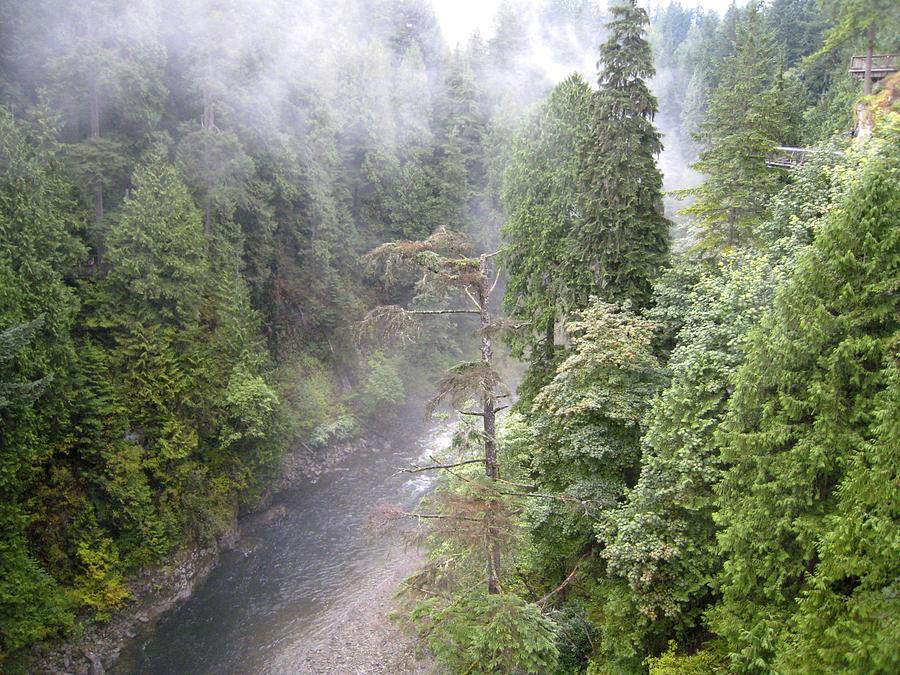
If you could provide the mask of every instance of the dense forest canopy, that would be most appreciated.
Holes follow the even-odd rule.
[[[182,549],[209,545],[278,478],[285,451],[318,454],[331,445],[389,433],[420,410],[437,380],[459,410],[469,396],[485,404],[477,425],[464,415],[452,451],[462,460],[423,507],[433,514],[428,564],[406,584],[412,626],[450,672],[656,673],[897,672],[899,548],[897,521],[900,208],[900,79],[864,64],[861,81],[847,72],[851,56],[895,54],[900,50],[900,11],[887,0],[773,0],[730,6],[723,14],[679,4],[537,0],[501,3],[491,33],[449,46],[429,0],[272,1],[0,0],[0,661],[27,669],[28,647],[72,633],[80,622],[105,620],[130,599],[126,578]],[[362,319],[388,306],[411,316],[446,307],[410,340],[362,340]],[[504,343],[525,368],[514,405],[492,428],[506,391],[492,365],[492,346]],[[769,165],[779,145],[804,149],[789,169]],[[415,265],[365,265],[373,249]]]

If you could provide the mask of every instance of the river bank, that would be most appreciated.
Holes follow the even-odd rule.
[[[34,659],[26,672],[80,675],[102,675],[108,672],[131,672],[127,667],[121,671],[118,658],[130,644],[145,639],[153,633],[160,617],[187,601],[207,580],[225,552],[236,552],[245,556],[252,555],[257,545],[256,538],[246,535],[274,525],[288,514],[285,505],[271,505],[280,493],[307,485],[315,485],[323,475],[341,470],[340,464],[353,455],[383,453],[386,448],[372,445],[363,440],[334,447],[320,455],[302,447],[285,455],[280,476],[267,495],[255,506],[240,514],[214,544],[205,548],[192,548],[179,551],[163,564],[146,568],[126,581],[132,600],[106,623],[84,623],[78,635],[56,644],[42,645],[33,650]],[[414,558],[409,558],[406,563],[390,568],[398,584]],[[386,607],[387,599],[373,590],[372,600]]]

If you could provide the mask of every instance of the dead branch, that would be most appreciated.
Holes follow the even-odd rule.
[[[411,340],[419,331],[415,321],[408,311],[396,305],[383,305],[374,308],[368,312],[358,324],[357,335],[361,341],[367,335],[373,337],[378,341],[386,342],[395,337]]]
[[[402,473],[415,473],[432,470],[442,470],[449,469],[465,465],[477,463],[483,463],[484,459],[471,459],[447,464],[437,464],[424,466],[416,465],[398,470],[395,475]]]
[[[498,267],[495,273],[495,278],[490,288],[487,293],[488,297],[492,294],[499,280],[502,268]]]
[[[565,589],[574,579],[580,565],[589,556],[585,556],[578,561],[573,569],[563,582],[553,590],[544,596],[535,603],[539,606],[542,606],[553,596]]]
[[[426,408],[427,414],[432,414],[444,399],[449,399],[454,406],[458,408],[465,404],[466,400],[480,393],[485,388],[492,388],[502,383],[499,375],[489,366],[482,361],[470,361],[458,364],[447,371],[438,383],[437,392],[427,404]]]
[[[481,306],[476,299],[469,290],[468,288],[463,288],[465,293],[477,309],[477,313],[481,314],[481,310],[482,310]]]
[[[398,509],[391,513],[395,518],[400,517],[419,519],[434,519],[447,520],[468,521],[481,523],[483,519],[473,517],[451,514],[427,513],[420,513],[403,511]]]
[[[453,309],[439,309],[437,310],[404,310],[407,314],[414,315],[433,315],[456,314],[463,314],[478,315],[481,313],[475,310]]]
[[[498,494],[509,496],[520,497],[541,498],[555,500],[569,503],[576,500],[560,496],[541,493],[519,492],[498,491]]]

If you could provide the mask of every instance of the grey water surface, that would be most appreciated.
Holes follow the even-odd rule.
[[[265,671],[282,652],[308,640],[313,644],[329,634],[329,609],[352,599],[355,590],[382,566],[390,554],[390,542],[372,536],[366,526],[373,507],[382,499],[411,508],[430,487],[435,477],[424,474],[397,474],[397,469],[417,460],[426,464],[428,456],[448,446],[450,433],[434,430],[404,446],[377,453],[366,451],[349,457],[334,470],[323,474],[316,483],[305,484],[280,495],[276,503],[285,507],[288,515],[273,524],[260,524],[244,534],[239,550],[225,552],[209,579],[184,604],[162,616],[152,632],[127,648],[117,664],[116,672],[176,675],[199,675],[207,673],[255,673]]]

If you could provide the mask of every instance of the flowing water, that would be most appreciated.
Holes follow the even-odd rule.
[[[352,600],[355,590],[382,567],[391,554],[391,543],[368,535],[366,525],[373,506],[383,499],[410,509],[431,486],[436,477],[424,474],[396,474],[398,468],[414,462],[428,463],[428,457],[449,445],[449,432],[432,431],[415,443],[378,453],[366,452],[353,455],[314,483],[305,484],[281,495],[275,503],[286,508],[286,516],[273,524],[261,524],[244,533],[238,550],[226,552],[208,580],[182,605],[162,617],[150,635],[139,639],[120,657],[116,672],[157,674],[255,673],[264,671],[288,650],[295,650],[298,644],[315,643],[329,634],[331,609]]]

